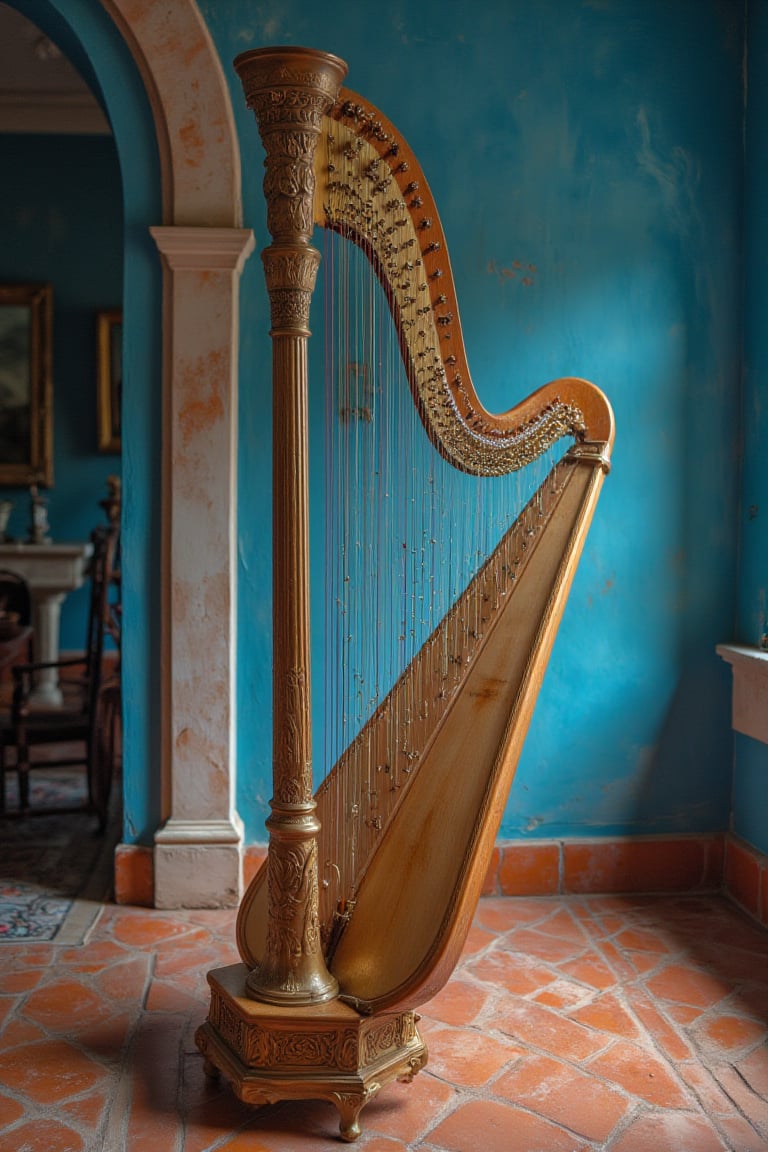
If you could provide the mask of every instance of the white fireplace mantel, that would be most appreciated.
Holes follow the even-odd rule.
[[[733,669],[732,726],[734,730],[768,744],[768,651],[753,646],[730,644],[721,644],[716,647],[717,653],[722,659],[731,664]]]
[[[0,544],[0,567],[18,573],[27,581],[31,592],[35,661],[53,662],[59,658],[60,605],[67,594],[81,586],[86,579],[88,562],[94,546],[89,542],[78,543],[16,544]],[[38,673],[31,699],[36,704],[44,706],[59,706],[62,700],[56,668],[47,668]]]

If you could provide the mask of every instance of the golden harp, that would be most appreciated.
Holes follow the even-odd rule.
[[[224,1073],[241,1098],[256,1105],[283,1099],[323,1098],[339,1108],[342,1139],[356,1139],[361,1107],[388,1081],[411,1078],[427,1061],[414,1010],[442,988],[459,956],[476,906],[529,720],[609,461],[614,434],[612,409],[598,388],[576,377],[555,380],[500,416],[485,411],[470,381],[444,238],[431,194],[412,152],[378,111],[340,86],[347,68],[337,57],[296,47],[248,51],[234,62],[266,148],[264,187],[272,244],[262,253],[273,319],[273,637],[274,781],[268,859],[241,902],[236,933],[243,963],[211,972],[211,1011],[196,1035],[209,1074]],[[309,310],[321,256],[310,244],[315,224],[341,239],[323,264],[338,264],[351,282],[339,310],[356,318],[330,342],[328,421],[338,430],[325,446],[333,492],[345,478],[351,491],[327,515],[340,540],[325,568],[331,571],[327,631],[333,637],[326,677],[344,721],[326,741],[327,774],[313,795],[310,703],[308,369]],[[392,354],[382,350],[376,297],[394,334],[402,387],[382,382]],[[367,297],[357,265],[345,264],[347,251],[362,253],[375,296]],[[354,503],[370,505],[370,537],[349,510]],[[360,337],[357,327],[375,313],[374,337]],[[518,479],[545,460],[540,484]],[[403,481],[402,510],[392,512],[392,493]],[[388,619],[395,638],[382,635]]]

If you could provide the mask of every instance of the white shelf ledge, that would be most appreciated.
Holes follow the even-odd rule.
[[[722,644],[716,646],[716,652],[725,661],[731,664],[733,669],[732,726],[734,730],[768,744],[768,650],[744,645]]]

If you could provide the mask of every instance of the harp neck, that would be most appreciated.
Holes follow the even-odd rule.
[[[492,414],[483,406],[471,379],[446,241],[432,194],[415,155],[389,121],[363,98],[343,88],[325,120],[315,157],[314,216],[318,225],[343,233],[366,252],[382,284],[395,322],[413,397],[428,434],[439,451],[459,469],[479,475],[499,475],[523,467],[565,436],[600,444],[608,457],[615,437],[611,406],[602,392],[588,381],[570,376],[547,384],[504,413]]]

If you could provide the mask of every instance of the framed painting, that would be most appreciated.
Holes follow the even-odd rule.
[[[121,453],[122,347],[122,310],[110,310],[99,313],[97,317],[97,383],[98,443],[99,451],[106,453]]]
[[[51,485],[53,481],[53,420],[51,356],[52,334],[53,290],[50,284],[28,283],[0,285],[0,486],[29,486],[33,484]]]

